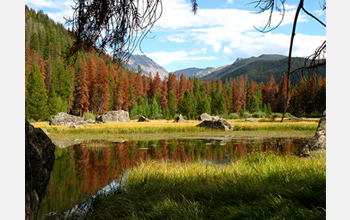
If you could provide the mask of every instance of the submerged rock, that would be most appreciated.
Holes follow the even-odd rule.
[[[302,150],[300,156],[307,157],[305,156],[310,156],[311,151],[322,150],[326,150],[326,111],[323,112],[323,117],[320,119],[318,127],[314,137],[311,138]]]
[[[152,122],[150,120],[143,116],[141,116],[138,121],[139,122]]]
[[[116,121],[123,122],[130,122],[129,113],[126,111],[122,110],[118,110],[116,111],[109,111],[106,113],[97,117],[96,120],[96,121],[105,123],[110,122],[118,122]]]
[[[203,127],[213,129],[219,129],[225,131],[232,131],[233,129],[232,125],[228,123],[225,119],[221,118],[217,120],[214,119],[210,120],[206,120],[201,123],[202,124],[196,125],[199,127]]]
[[[25,220],[32,220],[37,219],[38,212],[40,208],[40,204],[44,198],[46,192],[46,188],[48,184],[50,179],[50,175],[54,165],[55,159],[55,146],[50,139],[41,128],[34,128],[26,119],[25,124]]]

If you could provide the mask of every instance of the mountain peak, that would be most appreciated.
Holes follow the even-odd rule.
[[[143,54],[134,54],[136,55],[131,55],[131,56],[127,64],[124,65],[126,68],[134,72],[137,72],[138,68],[138,66],[140,66],[142,71],[142,74],[148,76],[150,72],[154,77],[158,71],[160,78],[163,80],[167,75],[168,77],[168,72],[161,66],[155,62],[150,58]]]

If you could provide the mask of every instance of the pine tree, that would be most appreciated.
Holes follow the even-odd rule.
[[[173,92],[175,96],[175,100],[174,107],[176,110],[177,104],[178,83],[176,77],[176,75],[171,73],[170,72],[167,84],[168,88],[168,93],[169,95],[171,91]],[[169,106],[170,113],[171,111],[172,112],[171,108],[173,108]],[[174,115],[171,113],[172,118]]]
[[[96,95],[96,106],[97,113],[101,115],[107,112],[109,108],[109,100],[110,96],[109,89],[109,75],[107,67],[102,59],[99,59],[97,65],[97,66],[96,83],[95,87]]]
[[[270,90],[268,96],[268,102],[270,103],[272,112],[277,112],[277,104],[276,93],[278,92],[278,88],[275,80],[272,74],[270,74],[270,79],[269,84]]]
[[[60,102],[57,96],[57,95],[54,90],[51,90],[49,94],[48,101],[48,113],[50,117],[57,114],[58,112],[59,114],[60,108],[61,107],[59,102]]]
[[[160,113],[161,114],[158,103],[157,102],[156,98],[155,96],[152,100],[150,107],[150,118],[154,119],[159,118]]]
[[[234,110],[235,112],[239,112],[242,107],[244,106],[245,102],[245,94],[246,96],[245,88],[245,84],[243,75],[241,75],[238,82],[237,89],[237,97],[234,102]],[[236,91],[233,91],[233,95],[234,93]],[[233,96],[234,98],[234,95]]]
[[[279,86],[278,95],[278,99],[277,104],[278,102],[278,107],[277,111],[279,112],[283,112],[284,110],[285,104],[287,100],[287,86],[288,82],[287,81],[287,77],[285,73],[283,73],[282,77],[281,75],[281,80]]]
[[[253,113],[254,112],[258,112],[262,110],[262,96],[261,92],[260,87],[258,84],[255,88],[254,94],[250,100],[249,107],[249,111]],[[266,104],[265,106],[265,111],[267,111]]]
[[[139,96],[143,95],[143,89],[142,78],[140,74],[136,74],[134,82],[135,86],[134,84],[134,90],[135,100],[138,100]]]
[[[123,110],[128,111],[131,106],[130,99],[130,86],[129,81],[127,77],[127,76],[124,75],[123,86],[122,92],[123,90],[123,97],[124,101],[122,107]]]
[[[151,90],[152,92],[152,99],[154,95],[158,93],[159,94],[161,94],[162,86],[162,82],[160,78],[159,73],[157,72],[155,77],[154,78]]]
[[[75,91],[75,109],[79,112],[81,117],[88,109],[89,105],[89,92],[87,82],[87,67],[86,60],[84,59],[79,59],[77,64],[78,66],[76,74],[77,74],[77,85]]]
[[[87,73],[87,78],[89,93],[89,110],[93,113],[95,112],[96,108],[96,98],[95,94],[96,94],[95,90],[96,84],[96,71],[97,69],[96,62],[95,58],[93,54],[88,54],[88,66],[87,70],[88,74]]]
[[[239,111],[237,102],[239,98],[238,95],[238,91],[237,84],[235,78],[234,78],[232,82],[232,106],[233,104],[232,110],[235,114],[236,113]]]
[[[184,94],[183,98],[180,98],[179,103],[179,107],[178,105],[179,110],[182,115],[188,117],[186,118],[190,118],[190,117],[194,110],[194,107],[191,95],[189,91],[187,89]]]
[[[115,76],[115,71],[112,69],[113,70],[109,71],[109,85],[108,85],[110,97],[109,100],[109,109],[111,110],[115,110],[114,107],[115,107],[114,103],[114,99],[115,85],[114,78],[115,78],[114,74]]]
[[[187,85],[185,77],[183,74],[183,72],[180,77],[180,79],[178,93],[177,99],[179,99],[183,97],[185,92],[187,89]]]
[[[308,78],[307,83],[307,96],[306,111],[307,113],[311,113],[315,111],[316,109],[316,89],[317,85],[316,78],[316,74],[312,74],[312,76]]]
[[[25,113],[27,119],[31,118],[37,121],[38,120],[47,119],[48,115],[47,102],[47,95],[46,91],[44,87],[44,81],[38,65],[35,63],[31,70],[31,71],[27,78],[28,83],[27,86],[27,95],[25,101]]]
[[[168,90],[167,83],[164,82],[162,86],[161,95],[160,102],[160,106],[163,111],[163,113],[166,109],[168,105]]]
[[[168,102],[168,106],[170,113],[171,117],[174,117],[176,113],[176,100],[174,91],[170,91],[169,93]]]

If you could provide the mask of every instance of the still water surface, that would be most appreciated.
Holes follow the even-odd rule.
[[[176,161],[180,163],[188,163],[198,161],[221,164],[226,163],[236,158],[244,156],[251,152],[271,152],[275,154],[297,154],[310,138],[292,137],[265,138],[242,138],[221,140],[219,139],[181,139],[159,140],[135,141],[118,141],[96,140],[83,141],[77,144],[63,148],[57,147],[55,153],[56,158],[54,167],[44,200],[40,207],[39,219],[42,219],[47,213],[64,211],[70,209],[88,197],[94,194],[113,181],[119,181],[126,171],[136,166],[140,163],[147,160],[168,161]]]

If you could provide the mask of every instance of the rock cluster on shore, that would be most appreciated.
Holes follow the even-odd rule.
[[[305,157],[310,156],[312,151],[321,150],[326,150],[326,111],[324,111],[323,114],[322,118],[320,119],[318,127],[314,136],[314,137],[311,138],[306,145],[302,150],[300,156]]]

